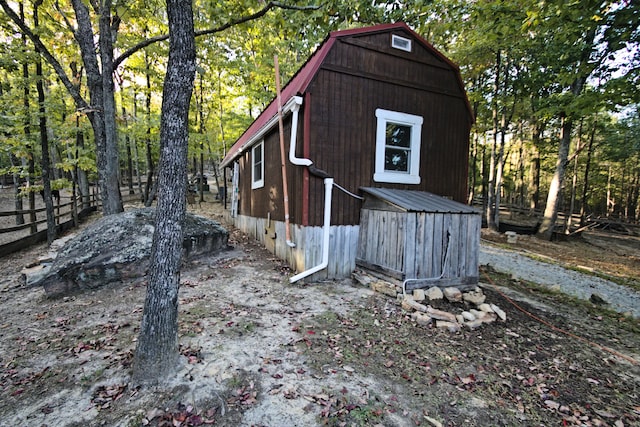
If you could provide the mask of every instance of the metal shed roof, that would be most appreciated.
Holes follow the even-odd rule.
[[[432,193],[419,191],[403,190],[384,188],[362,187],[362,191],[409,212],[453,213],[470,214],[479,214],[479,211],[469,206]]]

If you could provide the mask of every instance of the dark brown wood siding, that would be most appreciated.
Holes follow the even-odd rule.
[[[326,171],[335,178],[336,183],[357,194],[361,186],[384,187],[428,191],[450,197],[459,202],[465,202],[467,189],[469,131],[471,122],[463,93],[458,88],[456,70],[443,68],[445,64],[425,52],[427,58],[420,61],[401,58],[395,53],[389,54],[349,43],[340,42],[335,45],[309,89],[311,122],[310,131],[310,157],[318,167]],[[420,169],[421,183],[417,185],[378,183],[373,181],[375,156],[376,124],[376,108],[423,116]],[[358,224],[361,202],[335,189],[332,211],[332,225]],[[310,225],[321,225],[324,199],[324,188],[321,180],[312,178],[310,184],[309,219]],[[389,44],[389,33],[379,39]],[[437,62],[437,66],[429,65],[429,61]]]
[[[264,136],[264,188],[251,189],[251,148],[247,149],[240,160],[239,211],[241,215],[264,218],[269,217],[277,221],[284,221],[284,201],[281,162],[279,131],[277,126]],[[291,165],[288,159],[291,129],[291,117],[289,113],[284,120],[285,163],[287,167],[287,178],[289,198],[289,214],[291,223],[300,223],[302,218],[303,168],[298,166]],[[298,144],[302,146],[302,111],[301,109],[298,130]]]
[[[412,53],[390,48],[391,33],[385,33],[338,39],[305,92],[305,102],[299,113],[297,156],[310,158],[315,166],[329,173],[339,185],[358,195],[360,187],[383,187],[427,191],[465,203],[467,195],[468,150],[471,121],[465,95],[460,88],[457,71],[440,57],[414,41]],[[375,112],[376,108],[423,116],[420,168],[421,183],[417,185],[379,183],[373,181],[375,164],[376,120]],[[272,219],[284,222],[284,212],[278,126],[265,136],[265,187],[251,190],[250,150],[241,157],[240,214],[266,218],[269,213]],[[304,225],[303,210],[308,210],[308,226],[322,226],[324,206],[324,185],[322,179],[309,177],[309,204],[304,207],[304,168],[292,165],[286,158],[289,190],[290,222]],[[331,219],[332,225],[359,224],[362,202],[346,194],[334,187]],[[288,158],[291,118],[289,113],[285,119],[285,154]],[[309,152],[303,152],[304,133],[309,133]],[[309,115],[309,129],[303,129],[305,110]],[[399,35],[406,37],[412,36],[400,30]]]

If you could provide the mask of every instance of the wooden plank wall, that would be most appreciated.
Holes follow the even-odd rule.
[[[361,219],[361,231],[356,259],[363,261],[363,265],[369,265],[390,273],[399,278],[412,278],[425,279],[441,276],[444,267],[444,282],[465,284],[478,283],[478,260],[481,219],[480,215],[437,213],[398,212],[363,209]]]
[[[305,227],[292,224],[290,228],[292,242],[297,245],[293,248],[287,246],[285,238],[285,223],[281,221],[268,220],[264,218],[258,218],[245,215],[239,215],[232,219],[235,226],[255,239],[278,258],[287,262],[292,269],[298,273],[311,268],[321,263],[322,259],[323,227]],[[349,277],[355,268],[356,253],[360,226],[331,226],[329,244],[329,263],[326,269],[304,279],[308,281],[332,279],[341,279]]]

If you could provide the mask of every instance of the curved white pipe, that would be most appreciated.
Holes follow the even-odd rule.
[[[291,99],[295,102],[289,106],[292,113],[292,119],[290,141],[289,156],[289,160],[292,164],[302,166],[309,166],[313,164],[311,160],[304,158],[299,158],[295,155],[297,140],[297,134],[299,109],[303,101],[303,97],[296,96]]]
[[[323,231],[323,239],[322,258],[321,263],[290,278],[290,283],[294,283],[301,279],[326,268],[328,265],[329,249],[330,227],[331,208],[332,200],[332,188],[334,184],[333,178],[324,178],[325,190],[324,218]]]

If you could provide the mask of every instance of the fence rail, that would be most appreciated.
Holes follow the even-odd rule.
[[[7,211],[0,211],[0,257],[2,257],[40,242],[47,240],[46,216],[46,207],[37,206],[33,209],[23,209]],[[63,199],[69,198],[69,202],[59,203],[54,201],[54,218],[57,235],[78,225],[79,221],[98,209],[100,205],[100,200],[97,194],[93,193],[88,196],[62,196]],[[15,194],[4,194],[1,208],[5,208],[9,201],[15,202]],[[12,218],[16,218],[16,223],[21,217],[23,224],[10,225]],[[43,205],[39,199],[37,205]]]

